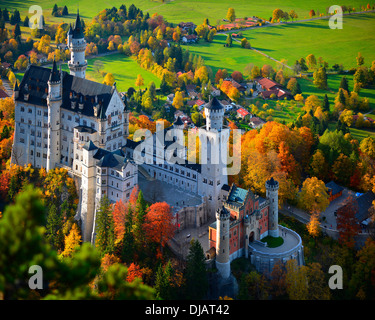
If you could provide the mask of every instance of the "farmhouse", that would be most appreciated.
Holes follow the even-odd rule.
[[[199,40],[198,39],[197,35],[192,34],[190,35],[186,35],[182,37],[182,42],[185,43],[195,43]]]
[[[291,97],[291,94],[280,84],[270,79],[266,78],[259,78],[255,80],[260,86],[263,91],[259,94],[265,99],[273,99],[271,98],[283,99]]]
[[[249,124],[253,129],[257,129],[262,127],[262,126],[267,122],[262,119],[258,117],[255,116],[251,117]]]
[[[250,113],[246,110],[243,108],[239,108],[237,111],[237,116],[243,119],[248,118],[250,117]]]
[[[182,31],[190,31],[188,30],[194,31],[197,26],[192,22],[181,22],[177,25],[181,28]]]
[[[344,188],[338,185],[333,181],[331,181],[325,184],[325,185],[328,189],[329,196],[329,200],[330,202],[342,196],[342,191],[343,193]]]

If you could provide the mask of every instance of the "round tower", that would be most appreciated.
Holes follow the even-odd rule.
[[[50,76],[48,82],[48,94],[47,98],[48,114],[48,139],[47,162],[46,167],[47,171],[56,167],[56,164],[60,162],[60,109],[62,102],[62,88],[61,75],[57,68],[55,60],[54,59],[53,64]]]
[[[216,97],[215,97],[209,101],[205,106],[206,125],[206,129],[209,131],[214,130],[221,131],[223,127],[223,123],[224,113],[225,110],[223,105],[218,101]]]
[[[269,219],[268,235],[272,236],[273,237],[279,237],[278,224],[278,193],[279,185],[278,181],[274,180],[273,177],[270,180],[266,181],[266,196],[269,201],[269,211],[268,215]]]
[[[81,78],[85,78],[85,73],[87,66],[87,61],[85,60],[85,56],[86,42],[84,38],[84,32],[79,15],[79,12],[77,12],[76,22],[73,30],[70,29],[68,33],[68,43],[69,49],[71,53],[71,60],[67,63],[70,70],[70,74]]]
[[[223,205],[221,208],[217,209],[216,214],[216,266],[219,272],[223,278],[228,278],[230,275],[230,271],[229,248],[229,231],[230,217],[230,213]]]

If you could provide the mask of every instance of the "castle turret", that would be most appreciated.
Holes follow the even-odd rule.
[[[201,176],[202,180],[200,187],[201,194],[206,195],[208,202],[208,217],[211,218],[219,207],[221,203],[221,199],[219,197],[222,186],[227,183],[227,165],[228,159],[227,144],[229,137],[229,129],[227,128],[223,129],[224,107],[214,96],[205,106],[206,126],[199,129],[200,149]]]
[[[84,32],[79,15],[79,12],[77,12],[76,22],[73,30],[70,29],[68,33],[68,43],[69,49],[71,53],[71,60],[67,63],[70,70],[70,74],[78,77],[85,78],[85,73],[87,66],[87,61],[85,60],[85,56],[86,42],[84,38]]]
[[[184,128],[184,124],[179,115],[176,120],[173,124],[173,128],[178,129],[179,129],[183,130]]]
[[[229,248],[229,231],[230,217],[230,213],[223,205],[221,208],[217,209],[216,214],[216,266],[221,276],[226,279],[230,276],[230,271]]]
[[[48,83],[48,94],[47,98],[48,114],[48,139],[47,162],[46,168],[48,172],[49,170],[55,168],[56,164],[60,162],[61,153],[60,150],[60,109],[62,102],[62,86],[61,75],[57,68],[55,60],[54,60]]]
[[[213,97],[205,106],[206,126],[207,130],[210,131],[214,129],[220,132],[222,130],[223,126],[224,110],[225,112],[224,106],[218,101],[216,97]]]
[[[272,236],[273,237],[279,237],[278,218],[278,194],[279,184],[275,179],[274,181],[273,176],[270,180],[266,181],[266,196],[269,201],[269,214],[268,212],[269,220],[268,235]]]
[[[15,81],[14,92],[13,90],[14,94],[14,99],[18,99],[19,95],[19,89],[18,82],[17,80]]]

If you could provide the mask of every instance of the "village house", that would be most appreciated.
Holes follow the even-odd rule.
[[[189,43],[195,43],[199,40],[198,39],[197,35],[193,34],[189,35],[184,35],[182,38],[182,42],[186,44]]]
[[[245,109],[241,107],[241,109],[240,107],[237,111],[237,117],[244,119],[249,119],[250,117],[250,113]]]
[[[196,25],[192,22],[180,22],[178,25],[182,31],[184,31],[188,32],[189,30],[194,31],[197,26],[198,25]]]
[[[249,124],[251,127],[251,128],[256,129],[260,128],[267,122],[262,119],[258,117],[254,116],[253,115],[250,119]]]
[[[342,194],[342,193],[344,189],[342,186],[337,185],[334,181],[331,181],[327,183],[324,185],[328,188],[329,200],[331,202],[336,199],[343,195]]]
[[[260,92],[260,96],[261,96],[265,99],[283,99],[292,97],[290,93],[280,84],[270,79],[266,78],[259,78],[255,80],[260,86],[263,91]]]
[[[233,109],[233,107],[234,107],[232,103],[231,103],[226,100],[222,100],[219,102],[221,102],[225,109],[225,112],[227,112]]]

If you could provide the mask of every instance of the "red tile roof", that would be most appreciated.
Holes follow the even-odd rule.
[[[0,99],[6,98],[10,97],[9,96],[4,90],[0,88]]]
[[[241,108],[237,110],[237,114],[238,113],[243,117],[244,117],[250,114],[248,111],[242,108]]]

